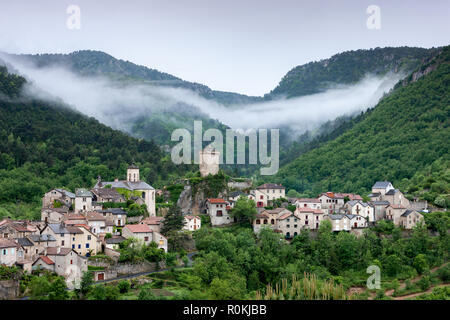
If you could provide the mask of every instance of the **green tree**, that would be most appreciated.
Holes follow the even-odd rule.
[[[414,259],[413,266],[419,274],[422,274],[429,269],[428,263],[425,255],[423,254],[418,254]]]
[[[65,281],[62,277],[57,277],[52,283],[50,286],[49,296],[49,300],[67,300],[69,296],[67,289],[67,287]]]
[[[235,218],[238,222],[251,222],[254,218],[257,213],[255,202],[253,200],[246,197],[240,196],[236,202],[230,213],[231,216]]]
[[[164,218],[164,223],[161,232],[163,235],[167,235],[172,231],[177,231],[181,230],[184,225],[184,218],[181,212],[181,209],[176,205],[178,204],[173,204],[169,209],[165,217]]]
[[[92,286],[94,282],[94,276],[92,272],[88,271],[84,272],[81,280],[80,289],[81,294],[84,296],[88,293]]]
[[[128,292],[129,291],[131,286],[130,282],[126,280],[123,280],[118,283],[118,287],[120,292],[121,293],[123,294]]]

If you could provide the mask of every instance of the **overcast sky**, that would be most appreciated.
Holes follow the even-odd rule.
[[[216,90],[230,91],[253,95],[262,95],[273,89],[287,71],[298,65],[325,58],[342,51],[389,46],[411,46],[430,47],[450,44],[450,0],[413,1],[409,0],[295,0],[126,0],[21,0],[7,1],[1,0],[0,5],[0,50],[16,53],[67,53],[77,50],[88,49],[104,51],[116,57],[172,74],[186,80],[202,83]],[[368,16],[366,10],[369,5],[377,5],[381,10],[381,28],[377,30],[367,28],[366,23]],[[71,30],[66,25],[69,15],[66,11],[70,4],[78,5],[81,11],[81,28]]]

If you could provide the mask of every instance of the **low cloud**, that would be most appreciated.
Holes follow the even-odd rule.
[[[279,128],[288,127],[299,134],[316,128],[325,122],[343,115],[351,115],[375,106],[384,93],[388,91],[402,78],[402,74],[391,74],[381,77],[369,75],[354,85],[336,86],[321,93],[297,98],[260,102],[251,104],[226,106],[204,98],[192,91],[185,89],[158,86],[143,82],[124,83],[111,80],[105,77],[90,77],[80,76],[66,69],[59,67],[38,68],[28,63],[19,62],[8,56],[2,57],[30,81],[26,88],[26,94],[43,99],[52,100],[60,99],[86,115],[94,117],[103,123],[117,129],[130,131],[132,121],[138,117],[146,117],[157,111],[179,112],[183,108],[218,120],[234,129],[267,128]]]

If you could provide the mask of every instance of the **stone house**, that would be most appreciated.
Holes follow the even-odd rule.
[[[371,203],[374,209],[374,213],[375,221],[378,221],[386,218],[386,208],[390,203],[387,201],[372,201]]]
[[[190,215],[186,215],[185,217],[184,215],[184,225],[182,229],[185,230],[191,231],[195,231],[201,228],[201,218],[197,216]]]
[[[118,249],[120,243],[121,243],[125,240],[127,240],[124,237],[120,236],[113,236],[110,238],[105,239],[105,247],[109,249],[116,250]]]
[[[122,203],[126,202],[126,198],[114,189],[112,188],[92,188],[91,191],[93,195],[93,201],[95,201],[99,203],[105,203],[109,202],[118,203]],[[99,178],[101,182],[101,178],[99,177]]]
[[[207,212],[210,217],[211,222],[212,226],[223,225],[228,224],[233,222],[233,219],[230,217],[228,212],[230,208],[228,202],[223,199],[217,198],[208,198],[205,205]]]
[[[72,245],[77,234],[84,234],[78,227],[67,225],[63,223],[58,224],[49,224],[42,230],[41,234],[54,236],[52,237],[56,239],[56,246],[64,248],[68,248],[72,249]]]
[[[374,201],[382,201],[385,194],[390,190],[394,189],[394,188],[391,182],[387,181],[377,181],[372,187],[372,193],[368,196],[374,199],[371,200]]]
[[[285,198],[285,187],[280,184],[268,183],[266,183],[257,187],[256,186],[256,190],[261,192],[266,195],[267,195],[267,200],[270,201],[281,198]]]
[[[269,215],[265,213],[265,211],[264,210],[263,212],[256,214],[254,219],[253,220],[252,225],[253,223],[253,229],[255,233],[259,233],[262,227],[268,227],[274,230],[277,229],[277,225],[276,220],[272,222],[269,216]]]
[[[105,186],[109,186],[113,189],[123,189],[127,190],[131,192],[136,196],[137,193],[144,201],[146,205],[149,216],[156,216],[156,210],[155,189],[144,181],[140,180],[140,172],[139,168],[135,165],[130,165],[127,170],[127,180],[116,180],[112,182],[102,182],[100,176],[94,188],[94,189],[98,189],[105,188]]]
[[[405,212],[406,208],[405,206],[394,204],[390,204],[390,205],[386,207],[386,219],[388,220],[392,220],[396,226],[399,226],[400,224],[400,216]]]
[[[76,227],[83,233],[79,233],[72,235],[71,248],[79,254],[83,256],[88,256],[95,255],[101,252],[101,243],[98,238],[97,235],[90,231],[90,227],[84,224],[78,224],[73,226]]]
[[[101,214],[108,220],[113,221],[114,225],[117,227],[122,227],[126,224],[127,220],[127,212],[120,208],[107,208],[102,210],[96,211]]]
[[[20,246],[14,240],[6,238],[0,238],[0,265],[13,266],[17,261],[17,250],[18,250]]]
[[[351,229],[351,220],[348,215],[342,214],[326,214],[328,215],[324,215],[324,220],[329,220],[331,223],[332,227],[332,231],[337,231],[335,232],[342,231],[350,231]]]
[[[298,208],[307,208],[318,209],[322,209],[322,205],[320,200],[319,199],[311,198],[298,198],[292,203]]]
[[[246,197],[249,196],[241,191],[235,191],[228,194],[228,202],[230,203],[230,207],[233,208],[234,206],[234,205],[240,196]]]
[[[113,231],[114,224],[113,220],[108,219],[102,214],[98,212],[87,212],[85,216],[87,221],[87,225],[90,227],[92,232],[98,236],[102,234],[106,234],[109,233],[113,234],[114,230]]]
[[[56,200],[68,207],[74,206],[75,202],[75,194],[64,189],[61,189],[55,188],[44,194],[44,196],[42,200],[42,207],[53,207]]]
[[[350,200],[352,201],[348,201],[345,205],[345,209],[346,208],[348,213],[354,215],[360,215],[367,219],[368,219],[369,222],[375,222],[375,210],[374,206],[370,203],[367,203],[360,200]]]
[[[28,239],[32,241],[34,245],[35,246],[31,249],[34,250],[33,255],[33,260],[44,252],[46,248],[50,247],[54,247],[58,245],[58,244],[55,238],[52,234],[35,234],[29,236]]]
[[[322,193],[318,198],[321,203],[321,209],[325,211],[324,212],[328,214],[332,214],[339,211],[340,209],[344,207],[345,201],[345,196],[342,194],[330,192],[325,192],[327,193]]]
[[[69,207],[65,206],[63,206],[58,208],[50,207],[43,207],[41,211],[41,221],[43,221],[46,223],[58,223],[64,220],[64,218],[69,212]]]
[[[414,210],[405,210],[405,212],[400,216],[399,223],[400,226],[406,229],[411,229],[415,227],[420,221],[424,221],[424,219],[423,215],[418,212]]]
[[[405,207],[409,207],[410,206],[410,202],[399,189],[389,189],[382,197],[382,199],[389,202],[390,204],[394,204],[401,205]]]
[[[148,225],[144,224],[139,224],[133,225],[127,224],[122,230],[122,236],[126,239],[131,238],[135,238],[148,245],[152,242],[156,242],[158,244],[158,248],[160,248],[167,252],[167,238],[166,238],[158,232],[153,231]]]
[[[33,269],[40,268],[52,271],[65,278],[67,286],[72,289],[79,286],[83,273],[87,271],[87,258],[80,256],[71,248],[53,247],[47,249],[44,255],[37,258],[33,265]]]
[[[164,218],[162,217],[157,216],[153,217],[148,217],[144,219],[139,223],[141,224],[145,224],[149,226],[151,230],[160,233],[163,226]]]
[[[289,211],[285,213],[280,215],[277,219],[277,230],[278,230],[283,234],[285,238],[292,238],[296,236],[300,233],[302,228],[300,222],[300,218],[294,213],[288,210]]]
[[[249,199],[254,201],[256,205],[257,208],[263,208],[268,206],[269,200],[267,199],[269,199],[268,195],[264,192],[260,190],[256,189],[257,190],[251,190],[248,196]]]
[[[92,193],[86,189],[82,188],[78,189],[76,189],[75,196],[75,202],[74,213],[79,213],[88,212],[93,210],[92,205]]]
[[[356,214],[346,214],[349,220],[350,228],[353,229],[362,228],[366,228],[368,225],[367,219],[364,216]]]
[[[298,207],[295,211],[295,216],[299,218],[298,224],[300,227],[300,229],[307,228],[313,230],[319,229],[320,224],[323,219],[324,213],[321,209],[315,209],[307,207]]]

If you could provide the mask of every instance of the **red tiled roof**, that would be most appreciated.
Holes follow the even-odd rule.
[[[141,223],[141,224],[154,225],[159,225],[165,219],[162,217],[158,217],[154,216],[156,217],[148,217],[142,220]]]
[[[211,202],[209,203],[218,204],[227,204],[227,201],[223,200],[225,199],[215,198],[208,198],[207,201]]]
[[[94,221],[105,221],[106,219],[103,215],[97,212],[88,212],[86,215],[87,220]]]
[[[48,247],[47,250],[47,255],[60,255],[64,256],[71,252],[72,250],[71,248],[67,248],[63,247],[60,248],[60,252],[58,254],[58,247]]]
[[[66,220],[85,220],[85,216],[78,214],[70,214],[66,215]]]
[[[49,257],[45,256],[40,256],[39,259],[40,259],[45,263],[48,265],[52,265],[55,264]]]
[[[124,229],[125,228],[127,228],[133,233],[148,233],[152,232],[152,229],[146,224],[138,224],[134,225],[125,225]]]
[[[303,212],[306,213],[315,213],[322,214],[323,212],[322,210],[318,209],[314,209],[306,207],[300,207],[302,208],[297,208],[296,210],[301,213]]]
[[[292,212],[288,212],[284,214],[283,213],[280,217],[276,218],[279,220],[283,220],[288,217],[294,214]]]
[[[184,217],[190,220],[191,220],[195,218],[199,218],[198,219],[200,218],[197,216],[187,215]]]

